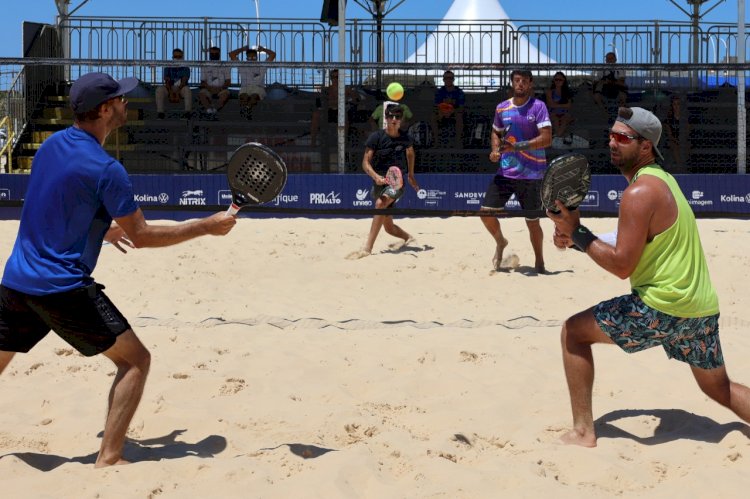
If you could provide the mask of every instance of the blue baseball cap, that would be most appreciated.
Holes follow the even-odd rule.
[[[102,73],[88,73],[78,78],[71,87],[70,92],[70,104],[74,113],[84,113],[95,109],[99,104],[116,97],[126,94],[136,88],[139,82],[138,78],[124,78],[118,81],[114,79],[109,75]]]

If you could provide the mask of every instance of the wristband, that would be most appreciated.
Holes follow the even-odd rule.
[[[531,148],[531,141],[520,141],[522,142],[518,142],[514,143],[513,147],[514,151],[522,151],[527,150]]]
[[[572,232],[571,238],[575,245],[582,251],[586,252],[588,248],[594,240],[599,239],[589,229],[582,225],[580,225]]]

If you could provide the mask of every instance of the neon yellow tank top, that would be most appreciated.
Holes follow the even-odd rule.
[[[678,215],[673,225],[646,244],[638,265],[630,277],[631,287],[648,306],[673,316],[689,318],[709,316],[719,313],[719,306],[717,294],[712,286],[694,215],[691,208],[673,176],[655,164],[640,169],[633,178],[632,183],[641,175],[653,175],[666,183],[677,203]]]

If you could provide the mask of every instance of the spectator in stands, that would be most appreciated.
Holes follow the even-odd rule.
[[[320,128],[320,115],[324,113],[328,124],[338,124],[338,101],[339,69],[332,69],[329,76],[330,80],[330,84],[321,90],[321,95],[316,100],[316,106],[312,113],[310,134],[312,146],[317,144],[317,138]],[[345,116],[345,122],[346,136],[348,136],[348,127],[352,119],[352,116],[361,99],[360,94],[352,88],[347,86],[345,89],[346,111]]]
[[[552,124],[552,132],[554,137],[561,138],[566,145],[571,142],[571,138],[565,138],[567,127],[573,122],[572,109],[573,93],[568,83],[566,75],[562,72],[557,72],[553,77],[551,84],[546,90],[546,103]]]
[[[104,240],[123,253],[129,248],[170,246],[205,235],[226,235],[236,223],[236,218],[222,213],[176,225],[154,225],[148,223],[134,198],[133,188],[125,167],[102,148],[108,135],[127,122],[127,94],[140,84],[134,77],[117,81],[104,73],[87,73],[74,82],[70,90],[70,105],[75,116],[74,125],[55,133],[43,143],[35,154],[16,242],[6,262],[0,290],[0,374],[7,367],[17,352],[27,353],[52,330],[83,355],[89,357],[101,354],[113,362],[115,369],[96,467],[127,464],[122,453],[128,427],[140,401],[150,366],[150,353],[138,338],[125,317],[115,306],[92,277]]]
[[[399,105],[403,113],[403,117],[400,121],[400,130],[408,130],[409,121],[413,116],[411,109],[405,104],[386,100],[377,106],[370,117],[371,130],[375,131],[381,129],[385,129],[387,126],[387,121],[383,121],[384,114],[383,112],[385,103],[389,105],[387,106]]]
[[[407,180],[415,191],[420,190],[414,174],[415,152],[409,135],[401,129],[400,123],[404,115],[403,105],[388,106],[385,117],[387,124],[386,128],[375,131],[367,138],[362,165],[364,172],[374,180],[371,193],[376,209],[385,209],[393,206],[404,193],[405,185],[397,186],[391,185],[387,179],[389,167],[398,166],[402,173],[407,173]],[[354,252],[347,256],[348,259],[358,259],[370,255],[381,226],[389,234],[402,240],[390,246],[391,249],[399,249],[414,240],[410,235],[395,224],[391,215],[374,215],[366,243],[363,249]]]
[[[188,84],[190,75],[190,68],[182,65],[176,65],[163,68],[163,85],[157,87],[155,94],[158,120],[165,117],[165,107],[167,100],[172,103],[178,103],[181,98],[184,102],[184,111],[183,118],[189,119],[192,113],[192,93]],[[185,56],[181,48],[174,48],[172,55],[172,59],[176,61],[182,61]]]
[[[253,108],[266,96],[265,83],[267,68],[261,66],[256,64],[243,66],[238,69],[241,87],[238,96],[240,104],[240,111],[243,116],[249,119],[252,115]],[[247,61],[254,63],[258,63],[258,56],[260,52],[266,54],[266,62],[270,62],[274,61],[276,57],[276,53],[272,50],[259,45],[255,47],[244,46],[229,52],[230,59],[236,61],[240,53],[245,52]]]
[[[498,104],[495,111],[491,139],[490,161],[500,163],[496,174],[488,186],[481,209],[496,212],[503,210],[513,193],[527,215],[526,223],[535,257],[535,268],[538,274],[546,273],[543,255],[543,233],[539,218],[543,214],[541,202],[541,182],[547,167],[545,148],[551,144],[551,124],[546,104],[534,97],[533,76],[529,70],[515,70],[510,74],[515,96]],[[495,271],[507,267],[503,260],[503,253],[508,243],[503,234],[497,216],[481,216],[482,221],[496,243],[496,249],[492,262]]]
[[[593,95],[594,101],[607,113],[607,107],[603,99],[615,100],[618,107],[622,107],[626,106],[628,88],[625,81],[625,72],[617,69],[609,69],[602,72],[594,83],[593,90]],[[617,62],[617,55],[613,52],[608,52],[605,57],[606,64],[615,65]]]
[[[203,67],[201,73],[201,78],[199,95],[199,99],[206,113],[212,117],[225,106],[230,96],[229,87],[231,83],[231,75],[230,68],[223,66],[216,66],[214,67]],[[221,52],[219,47],[212,46],[209,50],[209,61],[219,61],[221,58]],[[214,107],[213,98],[218,98],[218,104]]]
[[[443,75],[444,85],[436,91],[434,99],[434,108],[432,124],[434,135],[435,143],[443,146],[452,145],[460,148],[463,144],[464,113],[465,97],[463,90],[454,84],[455,76],[452,71],[446,70]]]
[[[670,105],[664,123],[667,141],[667,147],[671,157],[671,161],[669,165],[672,171],[687,170],[688,166],[690,151],[690,125],[687,112],[684,108],[682,98],[677,94],[673,94],[670,98]]]

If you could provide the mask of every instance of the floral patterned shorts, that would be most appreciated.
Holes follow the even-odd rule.
[[[672,316],[649,307],[635,293],[614,298],[600,303],[593,308],[594,317],[601,329],[619,346],[628,353],[638,352],[659,345],[663,347],[667,356],[703,369],[711,369],[720,367],[724,364],[719,337],[719,314],[695,318],[684,318]]]

